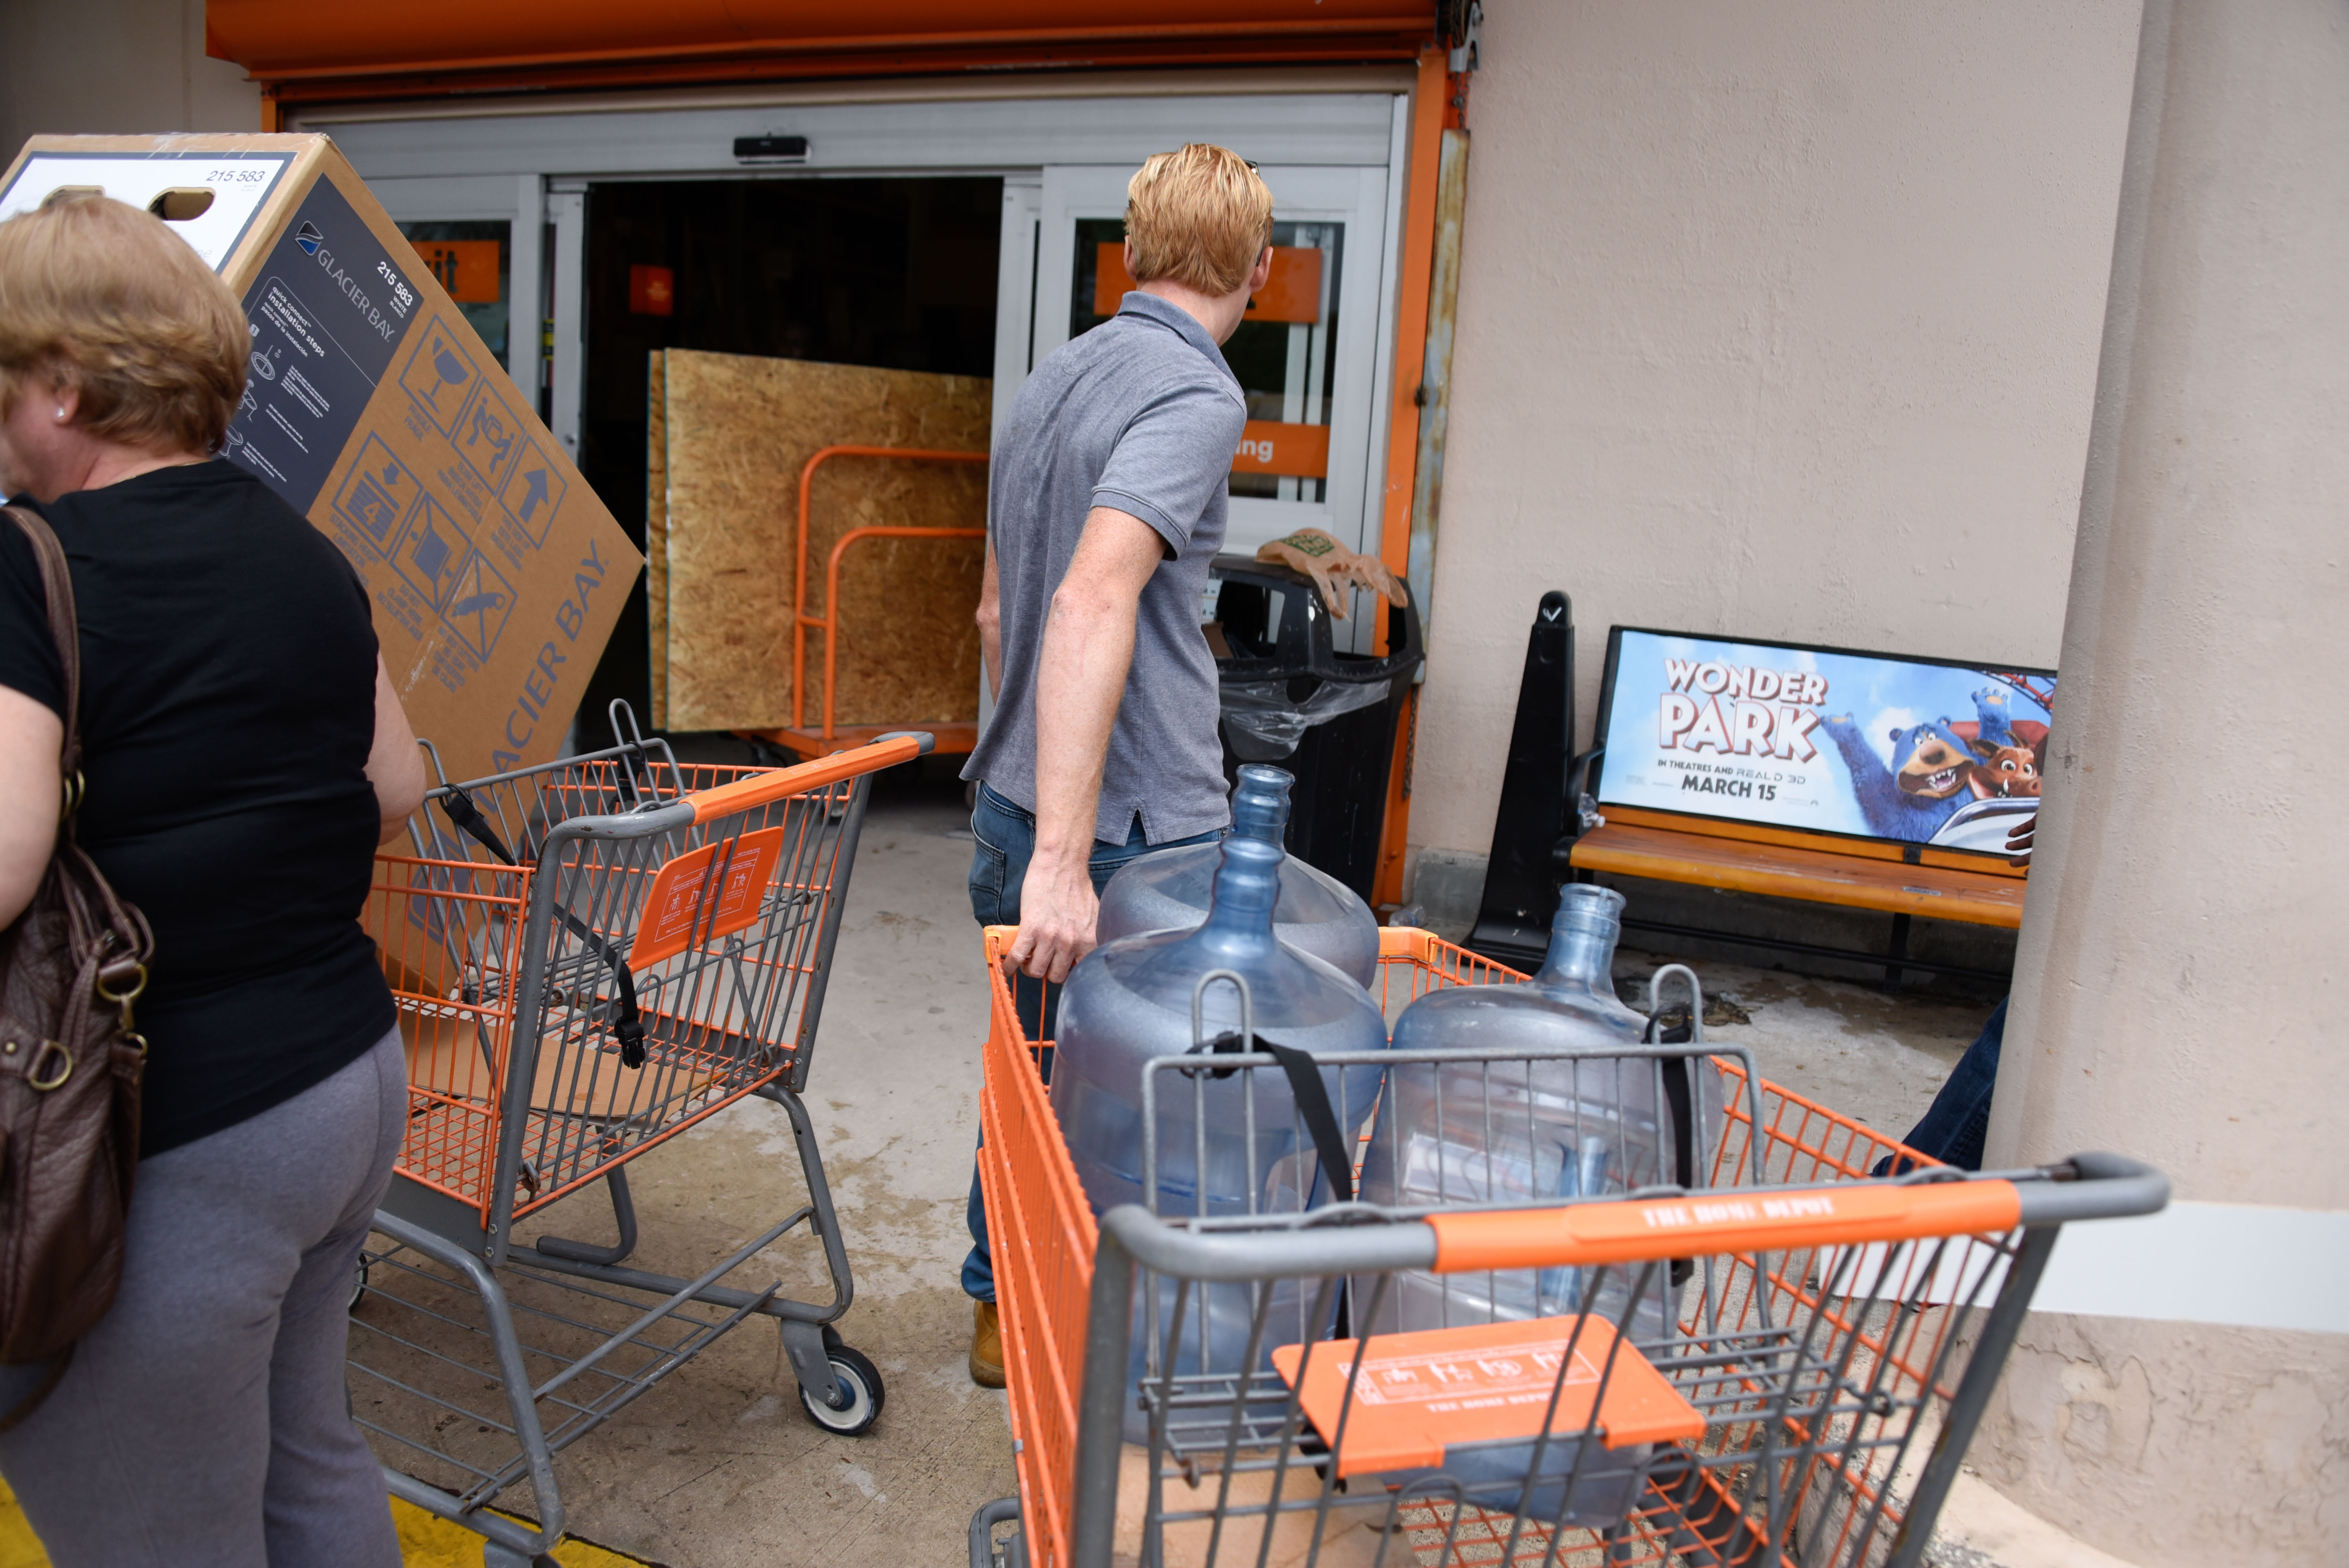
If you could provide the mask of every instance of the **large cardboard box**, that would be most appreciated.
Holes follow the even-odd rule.
[[[164,215],[241,297],[254,335],[250,381],[226,456],[260,475],[339,545],[368,584],[384,657],[417,733],[434,741],[452,778],[481,777],[554,758],[643,559],[346,160],[324,135],[34,137],[0,182],[0,219],[34,208],[61,186],[88,188]],[[587,739],[601,740],[602,715],[587,716]]]

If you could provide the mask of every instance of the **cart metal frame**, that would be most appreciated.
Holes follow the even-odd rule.
[[[972,1567],[1110,1568],[1114,1561],[1485,1568],[1917,1568],[2063,1223],[2155,1212],[2167,1202],[2167,1179],[2132,1160],[2098,1153],[2033,1170],[1973,1176],[1930,1163],[1889,1181],[1866,1175],[1897,1144],[1758,1077],[1745,1053],[1703,1046],[1558,1055],[1589,1071],[1647,1074],[1674,1055],[1708,1052],[1722,1078],[1721,1127],[1692,1188],[1662,1184],[1529,1205],[1468,1201],[1417,1209],[1334,1203],[1303,1213],[1165,1217],[1132,1204],[1092,1221],[1081,1195],[1007,990],[998,984],[987,1088],[988,1201],[1024,1217],[999,1259],[1021,1494],[984,1507],[971,1522]],[[1451,1281],[1493,1270],[1574,1272],[1577,1304],[1547,1318],[1563,1347],[1540,1424],[1448,1449],[1438,1469],[1341,1478],[1386,1294],[1403,1271]],[[1235,1365],[1177,1372],[1174,1357],[1146,1354],[1139,1385],[1130,1372],[1133,1335],[1172,1346],[1214,1287],[1255,1286],[1247,1349]],[[1386,932],[1379,987],[1389,1006],[1440,985],[1520,979],[1420,932]],[[1609,1450],[1602,1418],[1615,1378],[1651,1367],[1690,1408],[1683,1437]],[[1320,1058],[1325,1068],[1432,1072],[1438,1058],[1497,1084],[1548,1053],[1386,1052]],[[1286,1280],[1315,1334],[1286,1379],[1259,1364],[1263,1346],[1301,1338],[1269,1287]],[[1309,1417],[1303,1393],[1318,1358],[1342,1401]],[[1662,1333],[1640,1333],[1632,1311],[1654,1288],[1671,1291]],[[1582,1345],[1603,1347],[1599,1367],[1568,1405],[1568,1367]],[[1152,1062],[1147,1077],[1196,1084],[1197,1057]],[[1147,1443],[1121,1445],[1123,1422],[1137,1400],[1149,1414]],[[1278,1071],[1272,1057],[1226,1054],[1216,1069]]]
[[[853,1277],[813,1127],[802,1099],[874,771],[929,752],[931,737],[909,731],[790,769],[681,767],[663,739],[643,739],[624,704],[615,703],[613,748],[459,785],[441,778],[409,824],[412,856],[381,855],[367,921],[386,954],[410,1046],[410,1134],[375,1223],[353,1303],[355,1384],[437,1409],[431,1441],[363,1418],[361,1427],[460,1475],[447,1489],[384,1467],[391,1493],[483,1535],[486,1564],[550,1563],[567,1525],[553,1458],[752,1316],[774,1319],[810,1419],[846,1436],[869,1429],[886,1396],[877,1369],[834,1329],[854,1301]],[[627,1266],[639,1234],[626,1165],[660,1142],[749,1097],[779,1105],[790,1121],[808,1201],[692,1279]],[[727,1281],[802,1226],[819,1240],[831,1298],[802,1302],[773,1280],[750,1289]],[[618,1235],[609,1246],[549,1234],[519,1240],[515,1223],[600,1182]],[[525,1480],[535,1497],[535,1524],[492,1506]],[[658,896],[678,934],[645,954]]]

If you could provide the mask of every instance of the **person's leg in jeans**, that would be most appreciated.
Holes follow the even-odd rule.
[[[1922,1118],[1902,1140],[1908,1147],[1959,1169],[1977,1171],[1981,1168],[2009,1001],[2003,998],[1966,1050]],[[1898,1174],[1911,1167],[1904,1161],[1897,1171],[1889,1157],[1877,1165],[1875,1175]]]
[[[405,1130],[405,1062],[396,1033],[325,1082],[241,1124],[140,1162],[129,1217],[123,1280],[111,1312],[78,1343],[66,1375],[46,1403],[0,1439],[0,1467],[57,1568],[396,1568],[401,1560],[381,1475],[346,1408],[344,1348],[356,1255]],[[11,1368],[0,1398],[14,1404],[34,1368]]]
[[[974,916],[981,925],[1019,923],[1020,890],[1035,844],[1034,816],[981,785],[973,815],[974,857],[969,884]],[[993,1303],[995,1292],[981,1190],[975,1163],[967,1208],[967,1223],[974,1243],[961,1272],[963,1290],[979,1303]],[[1089,874],[1097,895],[1123,864],[1154,850],[1220,841],[1221,830],[1154,846],[1145,842],[1138,817],[1123,845],[1096,843],[1089,861]],[[1024,975],[1014,976],[1014,1007],[1028,1038],[1050,1038],[1055,1029],[1059,988]],[[1047,1052],[1041,1070],[1049,1082],[1050,1057]]]

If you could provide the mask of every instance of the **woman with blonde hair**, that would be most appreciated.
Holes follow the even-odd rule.
[[[139,1165],[128,1211],[121,1281],[111,1310],[74,1346],[52,1391],[0,1437],[0,1469],[57,1564],[393,1565],[400,1561],[382,1477],[348,1412],[343,1381],[347,1305],[357,1257],[403,1134],[408,1096],[394,1009],[360,916],[375,850],[421,800],[424,773],[377,647],[367,590],[333,545],[254,474],[217,457],[244,388],[250,328],[229,289],[162,221],[115,201],[63,194],[0,225],[0,482],[15,506],[39,513],[63,544],[78,614],[83,791],[72,829],[119,895],[144,912],[156,943],[138,1024],[148,1043]],[[12,935],[57,842],[66,685],[32,545],[13,521],[0,525],[0,925]],[[0,1367],[0,1412],[17,1408],[57,1368]]]

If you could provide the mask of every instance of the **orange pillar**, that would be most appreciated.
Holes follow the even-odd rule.
[[[1441,136],[1448,119],[1456,123],[1452,99],[1465,85],[1448,75],[1446,52],[1438,42],[1423,52],[1418,61],[1405,177],[1392,384],[1379,554],[1399,579],[1407,574],[1418,449],[1420,393],[1428,326]],[[1419,693],[1415,687],[1408,696],[1398,727],[1388,783],[1385,818],[1374,879],[1372,904],[1401,902],[1412,785],[1412,754]]]

